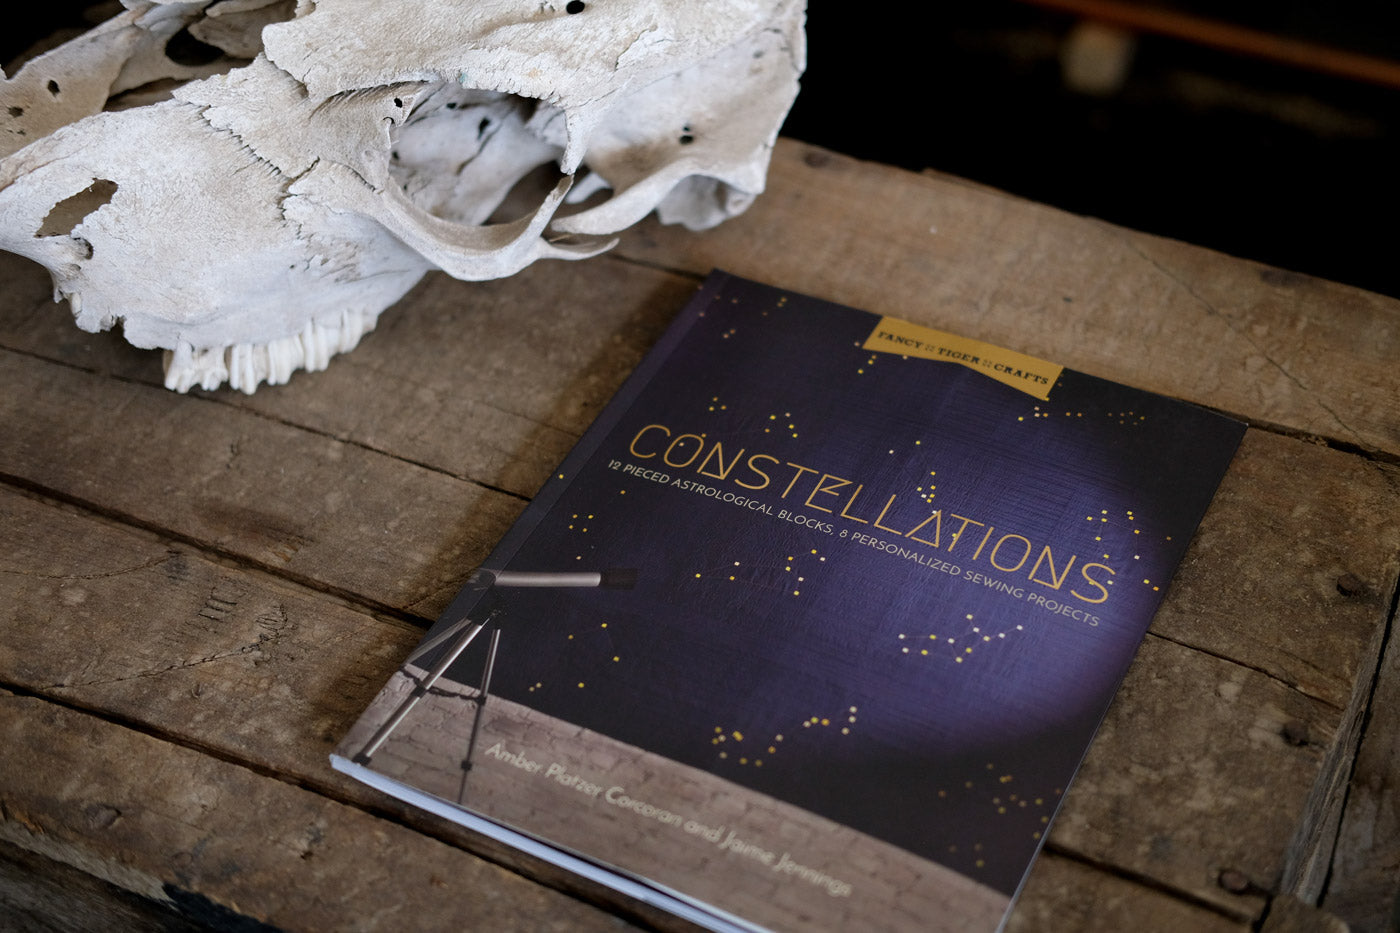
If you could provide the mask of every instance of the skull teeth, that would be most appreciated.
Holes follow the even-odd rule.
[[[354,349],[364,334],[375,328],[378,315],[347,311],[331,322],[309,321],[300,333],[263,343],[242,343],[224,347],[196,348],[182,341],[175,350],[165,350],[165,387],[183,393],[196,386],[213,391],[227,382],[230,387],[251,394],[263,382],[272,385],[286,383],[297,370],[316,371],[325,369],[333,355]]]

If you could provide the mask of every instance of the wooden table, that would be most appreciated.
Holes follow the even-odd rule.
[[[915,175],[783,140],[765,194],[746,215],[704,235],[642,223],[610,255],[578,263],[542,263],[509,280],[470,285],[434,274],[382,317],[378,330],[325,371],[247,396],[225,390],[184,396],[162,389],[159,355],[75,329],[40,268],[8,255],[0,260],[0,528],[0,910],[19,928],[439,929],[585,930],[677,924],[332,773],[327,754],[711,267],[1020,349],[1079,369],[1223,410],[1252,426],[1061,813],[1009,926],[1013,930],[1324,930],[1340,916],[1361,930],[1384,929],[1400,884],[1400,639],[1390,638],[1400,564],[1400,302],[1066,214],[946,177]]]

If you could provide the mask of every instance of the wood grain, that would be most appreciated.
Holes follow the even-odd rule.
[[[1142,926],[1146,919],[1154,933],[1245,933],[1253,928],[1249,923],[1225,916],[1051,852],[1040,857],[1005,927],[1007,933],[1078,933],[1085,930],[1124,930]]]
[[[1368,680],[1376,662],[1373,640],[1383,630],[1400,569],[1400,470],[1330,449],[1259,431],[1249,431],[1226,475],[1174,581],[1169,599],[1153,621],[1154,633],[1257,669],[1340,710],[1350,704],[1357,679]]]
[[[330,772],[324,757],[418,638],[416,628],[331,599],[301,584],[234,565],[195,547],[47,501],[11,494],[0,496],[0,514],[11,533],[12,554],[0,578],[9,615],[0,663],[3,682],[156,730],[180,742],[362,805],[382,806],[370,792]],[[1154,636],[1134,669],[1076,786],[1051,843],[1086,860],[1107,863],[1245,916],[1257,916],[1265,903],[1256,895],[1237,896],[1219,887],[1218,874],[1227,868],[1266,880],[1283,858],[1342,712],[1250,668]],[[1190,819],[1182,818],[1176,794],[1192,799]],[[1329,451],[1286,440],[1325,461]],[[482,841],[463,837],[462,843],[484,851]],[[1310,736],[1301,746],[1290,735]]]
[[[7,753],[0,768],[6,795],[0,838],[139,893],[176,911],[190,902],[206,901],[229,921],[246,918],[282,929],[395,929],[530,928],[545,930],[618,930],[621,921],[428,837],[247,768],[35,698],[0,694],[0,731]]]
[[[339,356],[326,372],[296,375],[286,386],[268,387],[251,396],[225,389],[210,394],[194,389],[189,398],[205,398],[521,496],[532,496],[697,287],[694,279],[612,261],[540,264],[506,280],[465,284],[440,275],[429,275],[352,353]],[[16,282],[15,315],[0,317],[0,346],[96,373],[153,386],[161,385],[160,353],[137,350],[112,333],[89,335],[75,329],[64,307],[50,303],[42,268],[8,254],[0,254],[0,276]]]
[[[225,405],[0,351],[0,419],[7,441],[0,449],[0,473],[141,525],[157,527],[260,566],[395,609],[431,615],[438,612],[522,509],[524,501],[439,472]]]
[[[916,176],[782,140],[767,192],[745,216],[702,235],[642,224],[610,259],[538,266],[498,283],[426,278],[354,352],[279,389],[177,395],[161,388],[158,355],[73,328],[38,266],[0,255],[0,528],[0,688],[0,734],[14,752],[0,759],[0,833],[15,864],[61,864],[96,880],[88,899],[179,918],[191,903],[287,929],[400,926],[405,910],[426,904],[426,922],[511,929],[616,927],[616,918],[558,892],[564,888],[633,921],[670,928],[674,923],[345,779],[328,768],[327,753],[643,354],[711,266],[1021,349],[1094,373],[1231,412],[1254,423],[1067,800],[1010,926],[1014,929],[1235,929],[1285,917],[1315,865],[1333,866],[1322,908],[1341,917],[1379,917],[1394,898],[1396,692],[1400,677],[1394,640],[1380,664],[1400,571],[1400,379],[1400,302],[1072,216],[945,177]],[[23,882],[18,871],[0,871],[0,903],[40,904],[62,886]]]
[[[916,175],[784,139],[775,150],[767,191],[744,216],[700,235],[646,221],[625,236],[618,254],[660,267],[702,273],[715,268],[1013,348],[1083,371],[1240,415],[1257,424],[1319,436],[1393,457],[1400,452],[1400,386],[1393,361],[1400,357],[1400,301],[1099,222],[937,175]]]
[[[72,867],[7,843],[0,843],[0,930],[28,933],[68,933],[75,930],[103,930],[109,933],[195,933],[204,928],[167,905],[155,903]]]
[[[1337,846],[1322,904],[1328,911],[1347,922],[1355,933],[1391,931],[1400,926],[1400,640],[1392,627],[1383,665],[1369,704],[1369,719],[1351,778]]]

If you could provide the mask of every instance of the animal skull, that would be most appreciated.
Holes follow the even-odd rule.
[[[122,0],[124,11],[102,25],[32,60],[0,85],[0,247],[36,260],[52,273],[56,300],[67,297],[79,327],[93,332],[121,323],[125,338],[139,347],[166,349],[166,386],[179,391],[228,384],[247,392],[326,365],[331,355],[351,349],[385,310],[434,267],[464,281],[505,277],[542,258],[580,259],[609,248],[614,235],[655,209],[661,221],[701,230],[743,211],[763,186],[768,157],[804,65],[803,0],[396,0]]]

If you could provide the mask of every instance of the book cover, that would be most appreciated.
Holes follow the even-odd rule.
[[[995,930],[1001,922],[1242,436],[1244,425],[1203,409],[967,339],[714,272],[338,748],[332,764],[364,781],[699,923],[718,928]]]

